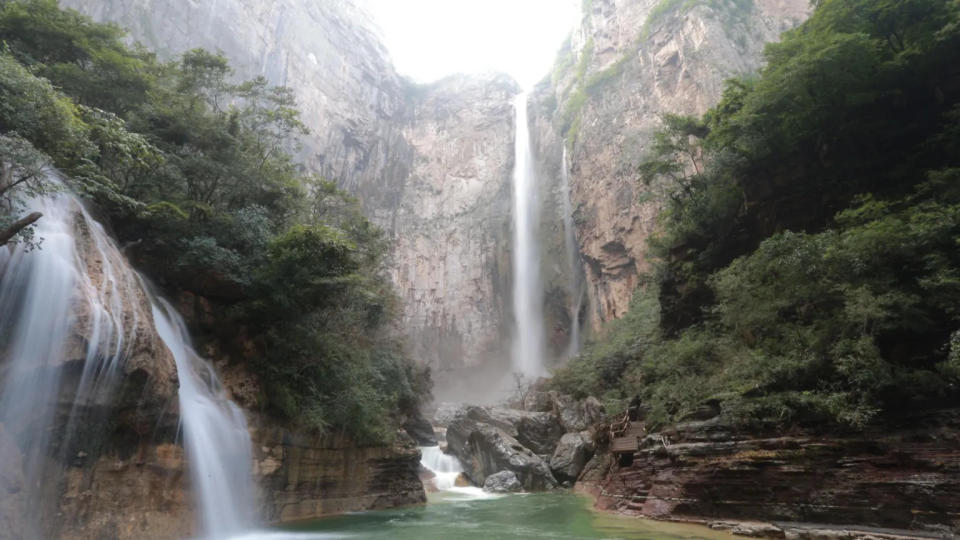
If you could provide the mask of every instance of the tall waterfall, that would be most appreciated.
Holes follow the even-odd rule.
[[[522,93],[516,98],[515,105],[516,114],[514,182],[513,306],[516,325],[513,344],[512,355],[514,369],[527,376],[537,377],[545,373],[544,365],[545,336],[543,318],[543,291],[540,278],[539,243],[538,239],[539,223],[539,206],[537,201],[536,180],[531,155],[527,108],[527,93]]]
[[[584,296],[582,268],[573,220],[573,214],[569,178],[569,169],[566,140],[563,143],[561,168],[562,212],[568,279],[568,293],[570,300],[569,311],[571,322],[569,340],[566,352],[567,357],[575,356],[579,351],[581,338],[580,315]]]
[[[13,486],[2,485],[21,475],[33,499],[25,504],[29,508],[40,508],[58,493],[36,488],[60,474],[52,459],[57,447],[66,449],[77,428],[110,421],[105,417],[131,347],[151,318],[158,334],[177,362],[181,419],[194,490],[201,507],[204,535],[219,538],[242,530],[253,513],[251,444],[242,412],[224,394],[210,365],[191,349],[182,319],[162,300],[150,297],[139,275],[131,269],[101,225],[91,218],[77,198],[63,190],[32,202],[32,209],[43,213],[36,226],[36,237],[43,239],[40,249],[28,250],[22,245],[0,247],[0,379],[0,434],[13,441],[25,458],[22,464],[10,459],[0,460],[0,493],[13,493]],[[82,371],[77,380],[67,378],[68,366],[82,360]],[[42,536],[38,528],[26,536]],[[60,185],[59,179],[50,177],[51,184]]]

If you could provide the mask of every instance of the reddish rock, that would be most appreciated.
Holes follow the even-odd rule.
[[[599,495],[597,507],[654,517],[690,516],[699,518],[847,524],[924,531],[960,533],[960,410],[904,419],[861,434],[821,435],[810,433],[760,437],[742,433],[721,426],[718,421],[694,422],[646,438],[629,465],[613,463],[601,481],[593,471],[592,491]]]

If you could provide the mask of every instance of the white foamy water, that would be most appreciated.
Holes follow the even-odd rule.
[[[543,291],[540,276],[540,267],[538,233],[540,225],[536,186],[536,178],[532,162],[527,110],[527,93],[522,93],[516,98],[515,161],[513,178],[514,184],[513,302],[515,325],[512,358],[514,370],[534,379],[545,374],[544,363],[545,335],[543,317]]]
[[[448,490],[455,487],[456,479],[464,471],[458,459],[451,455],[446,454],[441,451],[439,446],[433,446],[431,447],[421,447],[421,465],[430,471],[435,475],[433,480],[437,489],[442,490]]]
[[[463,471],[463,467],[456,457],[442,452],[439,446],[421,447],[421,465],[434,474],[433,482],[436,489],[448,496],[467,499],[487,499],[500,497],[499,495],[488,493],[479,487],[471,486],[457,486],[456,481]]]

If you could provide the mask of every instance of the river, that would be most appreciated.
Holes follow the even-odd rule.
[[[591,510],[588,498],[568,492],[561,492],[480,497],[448,492],[430,494],[428,505],[421,507],[341,515],[286,527],[282,533],[257,535],[257,539],[307,540],[337,538],[408,540],[476,540],[551,539],[564,540],[609,539],[636,540],[729,540],[734,536],[694,525],[654,521],[600,513]]]

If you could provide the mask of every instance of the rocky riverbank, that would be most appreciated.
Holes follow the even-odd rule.
[[[596,508],[646,517],[700,521],[749,536],[800,538],[850,538],[914,536],[953,537],[960,532],[960,426],[956,410],[905,417],[885,426],[857,434],[815,434],[802,431],[761,435],[742,432],[724,424],[720,417],[690,422],[644,437],[635,453],[623,455],[618,460],[608,453],[597,454],[579,479],[578,488],[597,497]],[[738,520],[760,520],[771,524],[763,526],[744,524]],[[839,525],[821,526],[809,523],[830,523]]]

